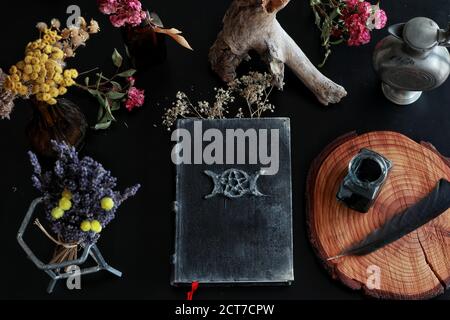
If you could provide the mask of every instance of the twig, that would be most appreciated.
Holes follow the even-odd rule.
[[[95,67],[97,68],[94,68],[90,70],[79,73],[79,76],[83,75],[88,74],[94,71],[99,70],[99,67]]]

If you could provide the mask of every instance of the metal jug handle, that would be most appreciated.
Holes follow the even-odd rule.
[[[442,29],[438,31],[438,42],[440,46],[449,47],[450,47],[450,22],[447,30],[444,30]]]

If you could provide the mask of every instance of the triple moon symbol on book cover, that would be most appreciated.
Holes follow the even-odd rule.
[[[260,171],[256,172],[255,174],[251,175],[242,170],[234,169],[229,169],[220,174],[217,174],[213,172],[208,170],[204,171],[205,174],[212,178],[214,185],[214,189],[210,194],[205,196],[205,200],[211,198],[217,195],[223,195],[226,197],[233,199],[242,197],[246,195],[251,195],[260,197],[265,195],[258,190],[256,183],[260,175]]]

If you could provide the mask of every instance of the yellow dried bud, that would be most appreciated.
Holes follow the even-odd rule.
[[[46,45],[43,51],[45,54],[50,54],[52,51],[52,46],[50,45]]]
[[[16,67],[20,70],[24,70],[22,69],[26,66],[25,65],[24,61],[19,61],[16,65]]]
[[[46,93],[50,91],[50,86],[47,84],[45,83],[41,85],[41,92]]]
[[[54,69],[55,69],[55,67],[56,63],[52,60],[50,60],[52,59],[48,60],[45,64],[47,71]]]
[[[29,93],[29,91],[27,87],[25,86],[21,86],[19,90],[18,91],[20,95],[25,96]]]
[[[28,75],[29,75],[33,72],[33,68],[32,65],[28,64],[24,67],[24,73]]]
[[[12,90],[14,86],[14,83],[12,81],[10,76],[7,76],[4,82],[4,87],[8,90]]]
[[[75,81],[73,79],[69,78],[65,78],[65,80],[64,81],[66,86],[69,87],[74,85],[75,83]]]
[[[30,64],[32,60],[33,57],[29,55],[27,55],[24,60],[25,64]]]
[[[9,71],[10,74],[15,74],[19,71],[18,70],[16,66],[12,66]]]
[[[57,88],[53,87],[49,90],[51,91],[49,92],[52,97],[54,98],[58,96],[59,94],[59,90]]]
[[[48,93],[44,93],[42,99],[44,101],[48,102],[51,98],[50,94]]]
[[[55,67],[55,72],[59,73],[57,74],[62,74],[63,70],[61,66],[62,65],[56,64]]]
[[[56,82],[54,83],[60,84],[63,80],[63,78],[60,73],[56,73],[53,79]]]
[[[52,37],[50,35],[46,34],[43,36],[44,43],[45,42],[49,44],[52,43]]]
[[[62,87],[59,88],[59,95],[63,95],[67,93],[67,88],[62,86]]]
[[[37,44],[32,42],[33,43],[29,43],[27,46],[27,50],[31,49],[32,50],[37,49],[38,44],[37,46]]]
[[[64,54],[61,50],[60,52],[54,53],[53,53],[51,57],[53,58],[51,59],[58,60],[62,60],[64,58]]]

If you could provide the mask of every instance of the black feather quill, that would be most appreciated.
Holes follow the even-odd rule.
[[[390,219],[382,226],[371,233],[363,240],[347,249],[337,256],[328,259],[328,261],[347,256],[361,256],[369,254],[401,238],[419,228],[439,216],[450,208],[450,184],[447,180],[441,179],[438,183],[434,190],[423,199],[416,204],[401,213],[394,216]]]

